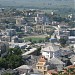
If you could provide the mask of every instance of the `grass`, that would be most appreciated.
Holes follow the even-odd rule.
[[[44,41],[46,39],[42,37],[25,37],[24,40],[26,41],[30,41],[31,39],[32,43],[34,41],[39,42],[40,41]]]

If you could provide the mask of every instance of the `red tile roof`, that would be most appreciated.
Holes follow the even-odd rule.
[[[50,70],[47,72],[51,75],[52,74],[57,74],[59,73],[55,70]]]
[[[47,61],[45,57],[43,56],[41,56],[39,60],[39,62],[46,62]]]

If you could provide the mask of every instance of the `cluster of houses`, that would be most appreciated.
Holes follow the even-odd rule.
[[[2,21],[1,20],[2,20],[6,18],[6,16],[3,16],[4,18],[0,18],[0,55],[2,57],[5,56],[7,54],[8,48],[13,48],[17,46],[20,47],[23,50],[24,53],[22,55],[23,57],[26,58],[25,60],[28,61],[28,58],[26,58],[27,54],[29,56],[30,55],[31,58],[31,55],[34,51],[36,52],[37,49],[35,46],[37,46],[37,47],[40,46],[41,47],[41,55],[40,56],[38,56],[39,58],[38,59],[34,61],[33,59],[29,58],[29,59],[31,59],[32,62],[32,65],[31,62],[29,64],[31,64],[31,65],[25,64],[21,66],[16,68],[16,69],[13,70],[8,70],[6,71],[6,70],[2,70],[2,71],[0,71],[0,73],[2,73],[2,71],[4,72],[11,72],[11,73],[15,73],[15,75],[52,75],[53,73],[58,74],[58,71],[63,71],[64,68],[71,65],[73,65],[71,67],[74,67],[75,68],[75,28],[70,28],[67,23],[63,23],[62,24],[58,22],[53,21],[51,22],[49,21],[49,17],[45,15],[45,13],[40,11],[36,11],[36,12],[34,10],[31,10],[31,11],[22,11],[21,13],[25,16],[18,16],[16,14],[17,11],[12,11],[12,12],[15,12],[10,14],[12,16],[12,19],[14,17],[14,20],[15,20],[15,24],[13,25],[13,24],[5,24],[5,27],[4,24],[1,23]],[[33,35],[35,33],[36,34],[37,32],[38,36],[39,36],[39,34],[44,34],[47,33],[50,34],[50,31],[52,31],[52,30],[55,32],[51,35],[51,39],[49,39],[50,40],[50,42],[35,43],[34,46],[31,45],[31,42],[29,41],[29,42],[26,42],[24,40],[22,40],[24,37],[26,37],[26,36],[28,34],[28,35]],[[66,46],[65,47],[62,47],[60,46],[59,39],[63,38],[66,39],[67,42],[66,42]],[[2,13],[0,12],[0,17]],[[50,14],[53,15],[53,12]],[[12,16],[12,14],[14,14],[14,16]],[[33,57],[35,59],[34,56]],[[26,16],[26,17],[23,17]],[[19,14],[19,15],[21,15]],[[8,18],[10,18],[8,17]],[[55,28],[53,29],[53,28]],[[3,12],[3,11],[2,11]],[[20,12],[19,12],[20,13]]]

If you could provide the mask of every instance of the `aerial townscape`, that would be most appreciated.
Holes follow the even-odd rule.
[[[7,5],[2,5],[3,1],[1,0],[0,7],[0,75],[75,75],[75,9],[73,5],[70,0],[70,3],[68,2],[70,6],[68,8],[68,4],[66,4],[68,0],[52,0],[54,1],[61,2],[61,4],[57,3],[55,4],[59,4],[58,7],[54,7],[53,8],[51,3],[48,3],[46,2],[48,5],[45,4],[45,0],[44,0],[43,5],[41,4],[43,0],[34,0],[37,2],[34,7],[31,5],[35,4],[34,3],[33,0],[27,0],[29,1],[34,4],[25,6],[27,7],[21,5],[19,6],[17,3],[17,0],[11,2],[17,4],[17,5],[16,6],[9,4],[9,0],[7,1],[7,0],[5,1]],[[61,6],[62,2],[60,1],[65,1],[66,3],[62,5]],[[21,4],[24,4],[22,0],[22,2]],[[20,0],[19,3],[20,4]],[[54,4],[52,5],[54,6]]]

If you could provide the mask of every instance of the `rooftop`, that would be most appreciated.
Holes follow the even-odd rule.
[[[54,51],[52,52],[60,50],[59,48],[60,47],[56,45],[52,43],[50,44],[41,50],[44,51]]]
[[[23,65],[17,68],[15,69],[31,69],[32,67],[28,65]]]
[[[66,64],[62,62],[62,61],[55,57],[54,57],[52,58],[51,58],[49,62],[52,64]]]

